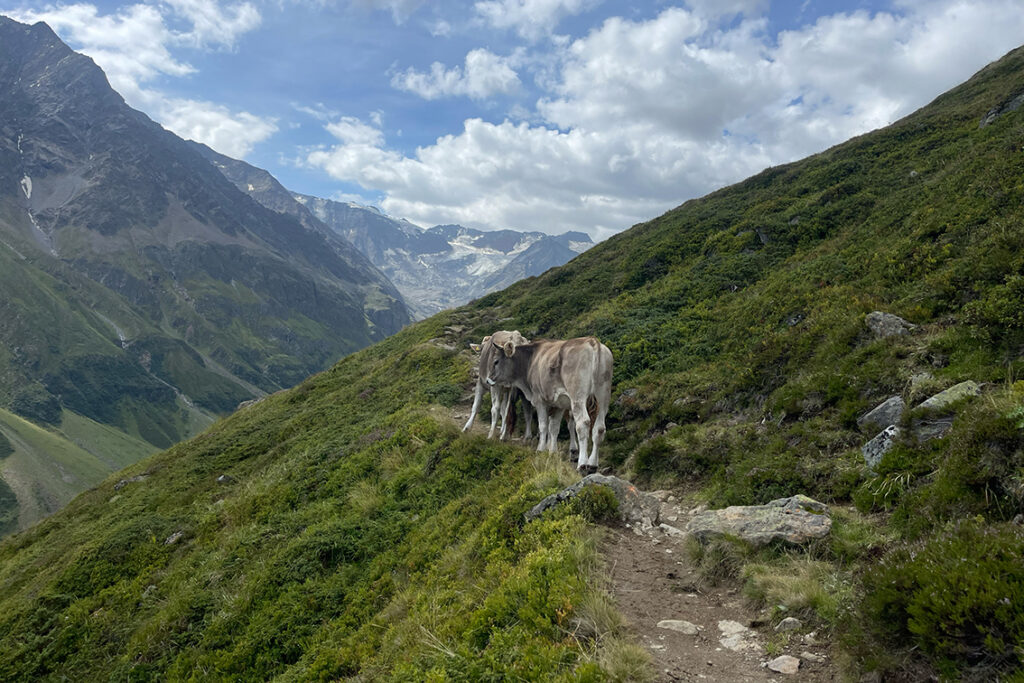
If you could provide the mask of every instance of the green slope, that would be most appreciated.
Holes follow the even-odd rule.
[[[0,408],[0,432],[9,446],[6,455],[0,455],[0,482],[9,490],[0,519],[0,533],[23,529],[62,507],[84,489],[98,484],[113,471],[152,453],[154,448],[119,431],[66,411],[60,429],[45,429]]]
[[[585,519],[572,510],[524,525],[521,512],[569,478],[564,466],[516,447],[459,434],[448,408],[468,394],[473,358],[464,347],[495,329],[517,327],[529,336],[596,334],[613,349],[617,366],[605,461],[648,485],[674,485],[717,507],[803,493],[835,504],[834,534],[803,554],[775,547],[756,554],[727,542],[706,550],[700,561],[708,572],[737,574],[751,599],[797,613],[823,638],[831,638],[852,678],[873,669],[893,680],[989,679],[1021,672],[1024,533],[1011,520],[1024,509],[1024,238],[1024,110],[1004,110],[1024,89],[1024,50],[1018,50],[908,118],[798,163],[771,169],[612,238],[568,264],[455,311],[433,317],[219,423],[200,436],[115,475],[49,519],[0,546],[0,678],[101,679],[252,678],[398,680],[601,680],[615,667],[617,628],[601,594]],[[922,444],[905,437],[872,472],[863,463],[856,417],[895,393],[910,404],[965,378],[985,383],[983,396],[960,405],[949,436]],[[865,326],[865,314],[880,308],[919,325],[909,336],[877,340]]]

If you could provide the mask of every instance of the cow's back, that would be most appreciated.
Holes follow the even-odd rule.
[[[530,385],[547,401],[553,404],[565,403],[575,398],[585,400],[596,393],[599,383],[611,381],[610,351],[594,337],[582,337],[567,340],[538,341],[528,372]]]

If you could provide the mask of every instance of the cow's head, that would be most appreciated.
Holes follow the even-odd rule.
[[[487,383],[491,385],[510,385],[513,380],[513,367],[511,361],[517,347],[529,343],[529,340],[522,336],[519,331],[498,331],[491,336],[489,349],[491,356],[487,375]]]

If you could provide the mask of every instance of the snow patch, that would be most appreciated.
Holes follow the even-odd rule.
[[[573,251],[577,253],[582,253],[590,248],[594,246],[593,242],[571,241],[569,243],[569,248]]]
[[[249,192],[254,192],[255,190],[255,188],[253,184],[249,183],[247,186]]]
[[[21,188],[27,199],[31,199],[32,189],[32,181],[30,177],[25,175],[20,182]]]

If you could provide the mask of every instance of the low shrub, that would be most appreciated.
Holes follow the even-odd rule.
[[[1012,524],[990,525],[973,518],[957,524],[925,541],[900,547],[891,552],[865,575],[862,614],[871,638],[921,650],[945,677],[959,677],[971,672],[1020,670],[1022,663],[1019,644],[1024,642],[1024,612],[1019,608],[1024,602],[1024,531]]]
[[[618,518],[619,503],[613,491],[608,486],[594,485],[583,486],[581,491],[572,499],[571,510],[590,522],[601,522],[613,520]]]

